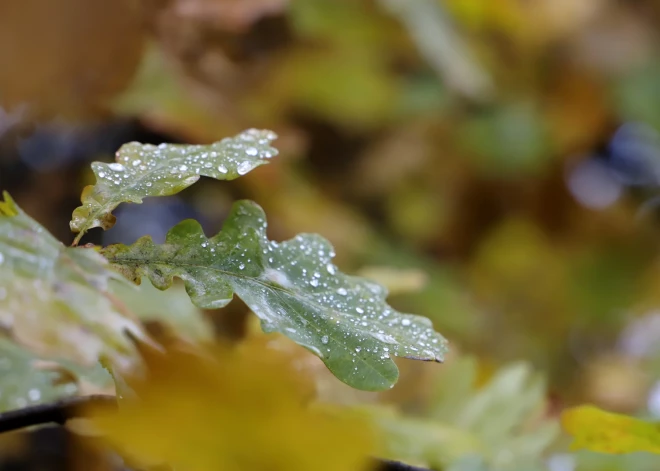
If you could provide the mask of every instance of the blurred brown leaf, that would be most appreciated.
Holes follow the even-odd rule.
[[[0,4],[0,106],[11,109],[25,104],[32,115],[48,117],[61,116],[86,117],[103,107],[105,101],[127,85],[138,65],[141,56],[143,35],[140,10],[135,0],[63,0],[56,2],[45,0],[7,0]]]

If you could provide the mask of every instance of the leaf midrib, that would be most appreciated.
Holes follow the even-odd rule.
[[[148,263],[157,263],[184,268],[195,268],[215,271],[227,276],[241,279],[259,284],[265,288],[269,288],[295,297],[296,293],[279,285],[268,284],[257,278],[228,271],[213,267],[198,265],[187,263],[179,263],[175,264],[170,260],[165,261],[157,258],[151,258]],[[392,382],[378,370],[360,356],[356,355],[357,359],[389,384]],[[311,304],[322,310],[327,310],[328,308],[319,304],[317,301],[304,295],[302,297]],[[138,258],[122,258],[122,261],[126,261],[135,264],[142,264],[146,260]],[[304,318],[306,322],[310,323],[313,326],[320,332],[321,330],[318,325],[311,320]],[[344,346],[346,346],[336,338],[329,335],[329,337],[338,344]],[[343,316],[349,316],[351,315],[329,308],[334,312]],[[111,263],[121,264],[111,257],[107,257]],[[303,317],[299,314],[295,314],[301,318]],[[347,345],[345,350],[349,351]],[[394,361],[390,357],[389,361]]]

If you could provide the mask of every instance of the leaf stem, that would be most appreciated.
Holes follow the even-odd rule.
[[[76,247],[81,239],[85,233],[86,232],[81,230],[76,236],[73,241],[71,245],[71,247]]]

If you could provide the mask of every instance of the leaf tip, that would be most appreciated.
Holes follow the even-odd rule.
[[[15,202],[7,191],[3,190],[2,194],[5,202],[0,201],[0,215],[3,215],[9,217],[17,216],[19,213],[19,209]]]

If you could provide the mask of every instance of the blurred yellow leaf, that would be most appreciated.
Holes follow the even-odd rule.
[[[542,309],[555,313],[560,311],[563,306],[565,267],[565,255],[540,228],[528,219],[514,217],[503,222],[483,239],[470,266],[471,283],[474,290],[482,299],[519,312],[538,312]]]
[[[298,376],[276,351],[253,346],[231,351],[218,350],[203,356],[179,351],[150,361],[149,378],[129,381],[140,400],[121,402],[119,414],[109,414],[92,410],[95,424],[111,445],[139,463],[168,463],[176,468],[194,471],[219,470],[230,471],[237,470],[355,470],[366,469],[374,443],[365,422],[332,413],[327,407],[322,411],[307,406]]]
[[[585,449],[597,452],[613,454],[640,452],[660,453],[660,428],[658,424],[645,421],[624,415],[608,412],[591,405],[585,405],[569,409],[563,412],[561,420],[564,430],[575,438],[570,449]]]
[[[393,115],[400,84],[394,76],[388,74],[387,66],[374,58],[356,51],[330,50],[322,54],[308,51],[301,51],[290,54],[272,78],[271,88],[273,96],[260,98],[264,99],[292,103],[304,110],[352,129],[366,129],[387,122]],[[328,87],[328,83],[332,83],[332,87]]]
[[[284,335],[277,333],[264,333],[261,326],[261,321],[255,314],[248,317],[246,337],[240,342],[240,348],[246,349],[263,348],[274,350],[296,370],[299,377],[305,378],[305,386],[317,402],[346,406],[360,404],[375,403],[381,398],[380,393],[359,390],[351,387],[340,381],[329,371],[320,358],[309,350],[296,343]],[[427,364],[423,362],[406,362],[398,365],[401,373],[406,372],[405,368],[410,365]],[[401,391],[401,376],[400,381],[393,390]]]
[[[587,0],[578,2],[567,0],[534,0],[526,2],[511,0],[490,1],[486,0],[441,0],[458,21],[469,28],[477,30],[495,30],[503,33],[515,40],[518,46],[523,48],[535,44],[544,45],[563,36],[581,30],[588,21],[592,19],[602,5],[602,0]]]
[[[494,26],[504,30],[509,31],[519,27],[523,20],[520,9],[514,2],[507,1],[495,2],[490,2],[482,0],[447,0],[444,4],[456,18],[459,21],[469,27],[476,28],[490,26]]]
[[[364,277],[383,285],[387,288],[390,295],[415,292],[421,291],[426,285],[428,281],[428,276],[424,271],[415,268],[405,269],[383,266],[366,266],[357,272],[358,276]]]

